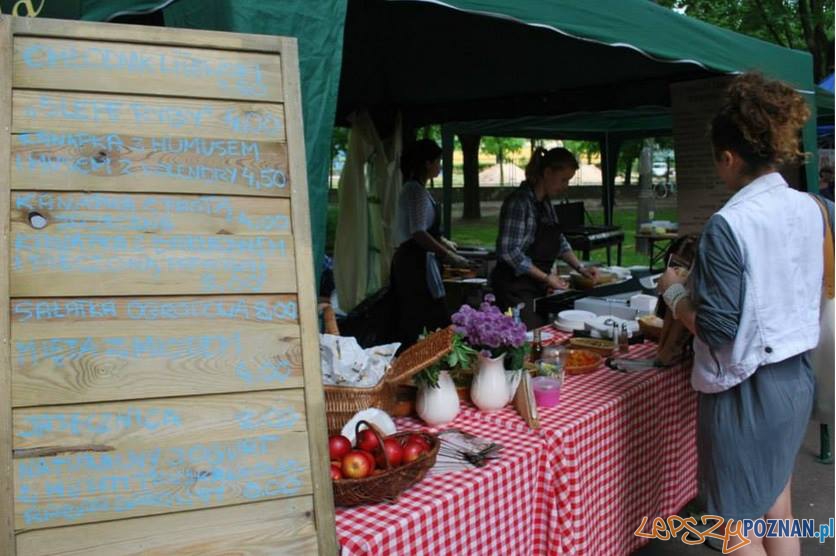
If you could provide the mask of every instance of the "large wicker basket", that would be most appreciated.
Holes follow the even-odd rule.
[[[339,434],[343,426],[359,411],[373,407],[379,408],[391,413],[395,406],[397,385],[407,380],[422,370],[435,363],[452,350],[453,327],[448,327],[434,333],[407,349],[395,359],[380,382],[375,387],[365,388],[338,386],[324,386],[327,422],[329,434]]]
[[[421,481],[435,463],[440,445],[440,441],[437,436],[425,432],[413,431],[407,431],[388,436],[401,442],[403,438],[413,435],[421,435],[430,445],[430,451],[423,454],[416,460],[397,467],[391,467],[384,452],[385,469],[376,475],[358,479],[342,479],[333,481],[334,497],[335,505],[344,507],[385,502],[392,503],[396,501],[399,495],[413,485]],[[367,426],[373,430],[378,437],[381,447],[383,442],[379,431],[372,425],[364,421],[358,421],[356,430],[359,432],[361,424]]]

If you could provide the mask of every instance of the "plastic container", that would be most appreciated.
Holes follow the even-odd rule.
[[[560,390],[561,384],[558,379],[550,377],[536,377],[532,379],[532,387],[536,403],[538,407],[549,408],[557,406],[560,399]]]

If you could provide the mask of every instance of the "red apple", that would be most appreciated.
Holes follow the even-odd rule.
[[[339,480],[343,478],[342,470],[340,465],[333,463],[330,466],[330,474],[332,480]]]
[[[358,479],[368,476],[373,471],[373,464],[370,465],[370,459],[362,452],[358,450],[351,450],[343,459],[341,469],[343,476],[353,479]]]
[[[380,444],[376,435],[371,429],[362,429],[357,436],[356,447],[373,454]]]
[[[405,441],[404,445],[411,443],[418,443],[423,445],[428,452],[431,448],[431,445],[423,435],[419,434],[411,434]]]
[[[375,456],[372,454],[364,450],[355,450],[361,453],[367,459],[369,463],[370,469],[375,469],[376,465]]]
[[[384,438],[383,450],[388,458],[391,467],[396,467],[400,465],[403,457],[403,448],[397,440],[393,438]],[[376,457],[376,462],[379,467],[384,467],[384,458],[383,453],[379,453]]]
[[[424,444],[417,442],[407,442],[403,449],[403,453],[402,460],[404,464],[409,463],[418,459],[421,455],[427,451],[427,450]]]
[[[329,459],[340,461],[351,449],[351,444],[348,438],[341,435],[334,435],[329,437]]]

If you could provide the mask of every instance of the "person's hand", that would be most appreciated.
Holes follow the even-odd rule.
[[[547,288],[550,293],[555,290],[559,290],[568,289],[568,284],[557,275],[555,274],[549,274],[546,279]]]
[[[466,258],[454,252],[449,251],[445,258],[445,262],[451,266],[461,268],[471,268],[471,262]]]
[[[680,268],[672,267],[668,267],[664,273],[661,275],[657,281],[657,292],[663,294],[667,289],[669,287],[674,284],[685,284],[687,277],[687,270]]]
[[[457,244],[451,240],[447,239],[447,238],[442,236],[440,239],[442,244],[449,250],[455,252],[457,251]]]
[[[597,281],[598,271],[596,267],[581,267],[578,272],[585,277],[595,282]]]

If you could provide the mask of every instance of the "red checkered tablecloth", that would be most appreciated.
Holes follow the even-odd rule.
[[[587,375],[567,377],[558,408],[540,410],[540,429],[531,431],[512,407],[486,414],[467,404],[451,426],[503,444],[503,458],[480,470],[431,476],[402,495],[397,504],[337,509],[337,533],[344,554],[514,555],[519,554],[628,554],[646,541],[633,535],[643,517],[670,516],[696,495],[696,394],[690,386],[687,371],[676,369],[623,373],[603,368]],[[655,350],[655,343],[632,346],[628,358],[651,358]],[[419,420],[398,419],[399,429],[420,428]],[[557,332],[554,342],[567,336]]]
[[[548,484],[536,506],[544,512],[536,520],[534,554],[627,554],[647,541],[633,535],[643,517],[668,516],[679,511],[697,492],[696,414],[698,397],[690,385],[688,371],[678,368],[622,373],[602,366],[598,371],[584,375],[567,377],[561,392],[560,404],[556,408],[540,409],[540,434],[545,440],[551,468],[541,470]],[[512,407],[497,412],[480,414],[482,419],[521,431],[529,429]],[[655,344],[646,343],[631,347],[628,358],[652,358],[656,348]],[[555,342],[568,336],[556,331]]]
[[[431,555],[528,555],[534,552],[534,518],[543,511],[536,505],[546,499],[545,493],[537,492],[546,486],[541,473],[547,462],[543,439],[527,430],[501,426],[485,421],[472,410],[463,412],[450,426],[502,444],[501,459],[493,461],[484,468],[429,476],[403,494],[395,505],[384,504],[336,509],[337,532],[343,555],[367,554],[382,555],[426,554]],[[398,430],[421,429],[421,422],[411,419],[397,419]]]

